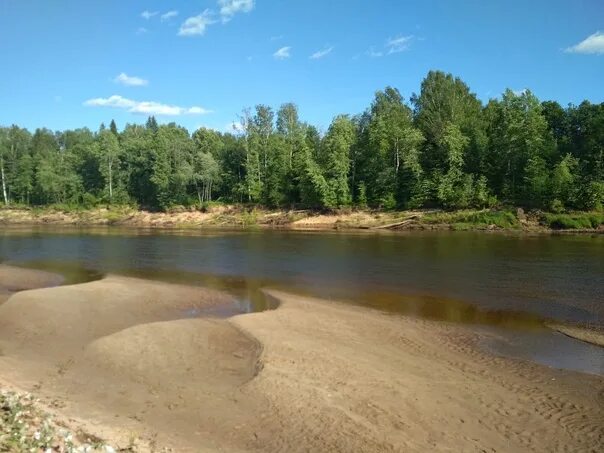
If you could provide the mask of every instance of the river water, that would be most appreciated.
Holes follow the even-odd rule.
[[[259,289],[270,286],[404,314],[449,322],[461,322],[485,335],[484,347],[496,353],[539,362],[546,365],[604,375],[604,349],[574,340],[545,328],[544,324],[550,321],[604,326],[604,236],[503,235],[499,234],[455,232],[393,234],[309,233],[285,231],[168,231],[107,228],[84,229],[47,227],[21,228],[2,227],[0,231],[0,261],[10,264],[60,271],[70,283],[96,279],[107,272],[217,287],[232,292],[240,300],[237,308],[225,308],[225,313],[266,309],[268,304]]]

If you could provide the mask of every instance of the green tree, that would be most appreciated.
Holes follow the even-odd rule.
[[[348,184],[348,175],[350,167],[350,152],[356,138],[356,127],[349,117],[344,115],[340,115],[333,120],[326,135],[323,139],[321,149],[319,163],[322,169],[323,177],[325,181],[325,192],[323,202],[324,205],[331,208],[349,204],[351,200]],[[312,155],[308,159],[312,159]]]
[[[482,119],[482,105],[476,96],[462,80],[451,75],[440,71],[430,71],[422,82],[420,94],[413,96],[412,101],[415,107],[416,124],[422,132],[426,140],[422,162],[429,172],[439,170],[444,173],[448,165],[447,149],[443,145],[443,136],[446,132],[448,125],[454,124],[469,141],[464,150],[464,159],[466,170],[473,174],[477,174],[481,171],[482,157],[486,144],[485,124]]]
[[[487,107],[487,115],[489,119],[489,150],[487,158],[487,175],[497,194],[514,203],[520,204],[539,205],[542,201],[542,181],[548,176],[544,173],[554,154],[555,145],[540,103],[528,89],[517,95],[509,89],[504,93],[501,101],[491,101]],[[532,192],[539,186],[540,193]]]

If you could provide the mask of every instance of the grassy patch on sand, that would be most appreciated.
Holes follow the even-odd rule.
[[[543,214],[542,221],[547,227],[555,230],[566,229],[595,229],[604,224],[604,213],[592,212],[581,212],[579,213],[549,214]]]
[[[463,211],[445,212],[437,212],[424,215],[421,219],[422,223],[430,225],[439,224],[446,224],[457,230],[477,229],[483,229],[495,227],[499,229],[516,229],[520,227],[520,223],[514,212],[503,210],[461,210]]]
[[[51,416],[38,408],[35,400],[32,395],[16,393],[2,390],[0,394],[0,451],[13,452],[63,452],[67,453],[84,452],[99,452],[112,453],[117,450],[98,439],[83,433],[73,433],[55,423]]]

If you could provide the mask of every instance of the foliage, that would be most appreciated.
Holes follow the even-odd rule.
[[[407,99],[393,86],[377,91],[369,107],[358,116],[336,115],[325,133],[301,120],[297,105],[288,102],[277,109],[261,104],[243,111],[237,128],[229,133],[200,128],[192,133],[174,123],[162,124],[150,116],[144,125],[128,124],[120,131],[113,120],[95,132],[85,128],[56,132],[39,128],[32,133],[18,126],[0,127],[0,202],[5,205],[57,205],[87,207],[132,204],[152,210],[165,210],[173,206],[202,209],[212,200],[276,207],[299,207],[336,209],[349,206],[389,209],[443,208],[450,209],[493,208],[501,203],[562,213],[572,210],[600,211],[604,203],[604,104],[583,103],[564,108],[554,101],[541,102],[528,89],[519,93],[509,90],[484,105],[461,79],[440,71],[430,71],[422,82],[420,92]],[[488,219],[466,219],[471,222]]]

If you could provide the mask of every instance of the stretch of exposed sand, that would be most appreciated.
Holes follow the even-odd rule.
[[[604,447],[604,377],[555,370],[514,360],[494,357],[475,348],[475,338],[461,326],[419,320],[275,291],[267,292],[281,303],[276,310],[236,316],[228,319],[187,318],[187,313],[203,313],[204,309],[233,302],[229,295],[212,290],[112,276],[98,282],[17,292],[0,305],[0,380],[6,385],[34,392],[64,420],[75,420],[89,431],[109,440],[112,444],[125,445],[133,435],[146,439],[148,449],[170,446],[176,451],[356,451],[371,452],[394,451],[602,451]]]

